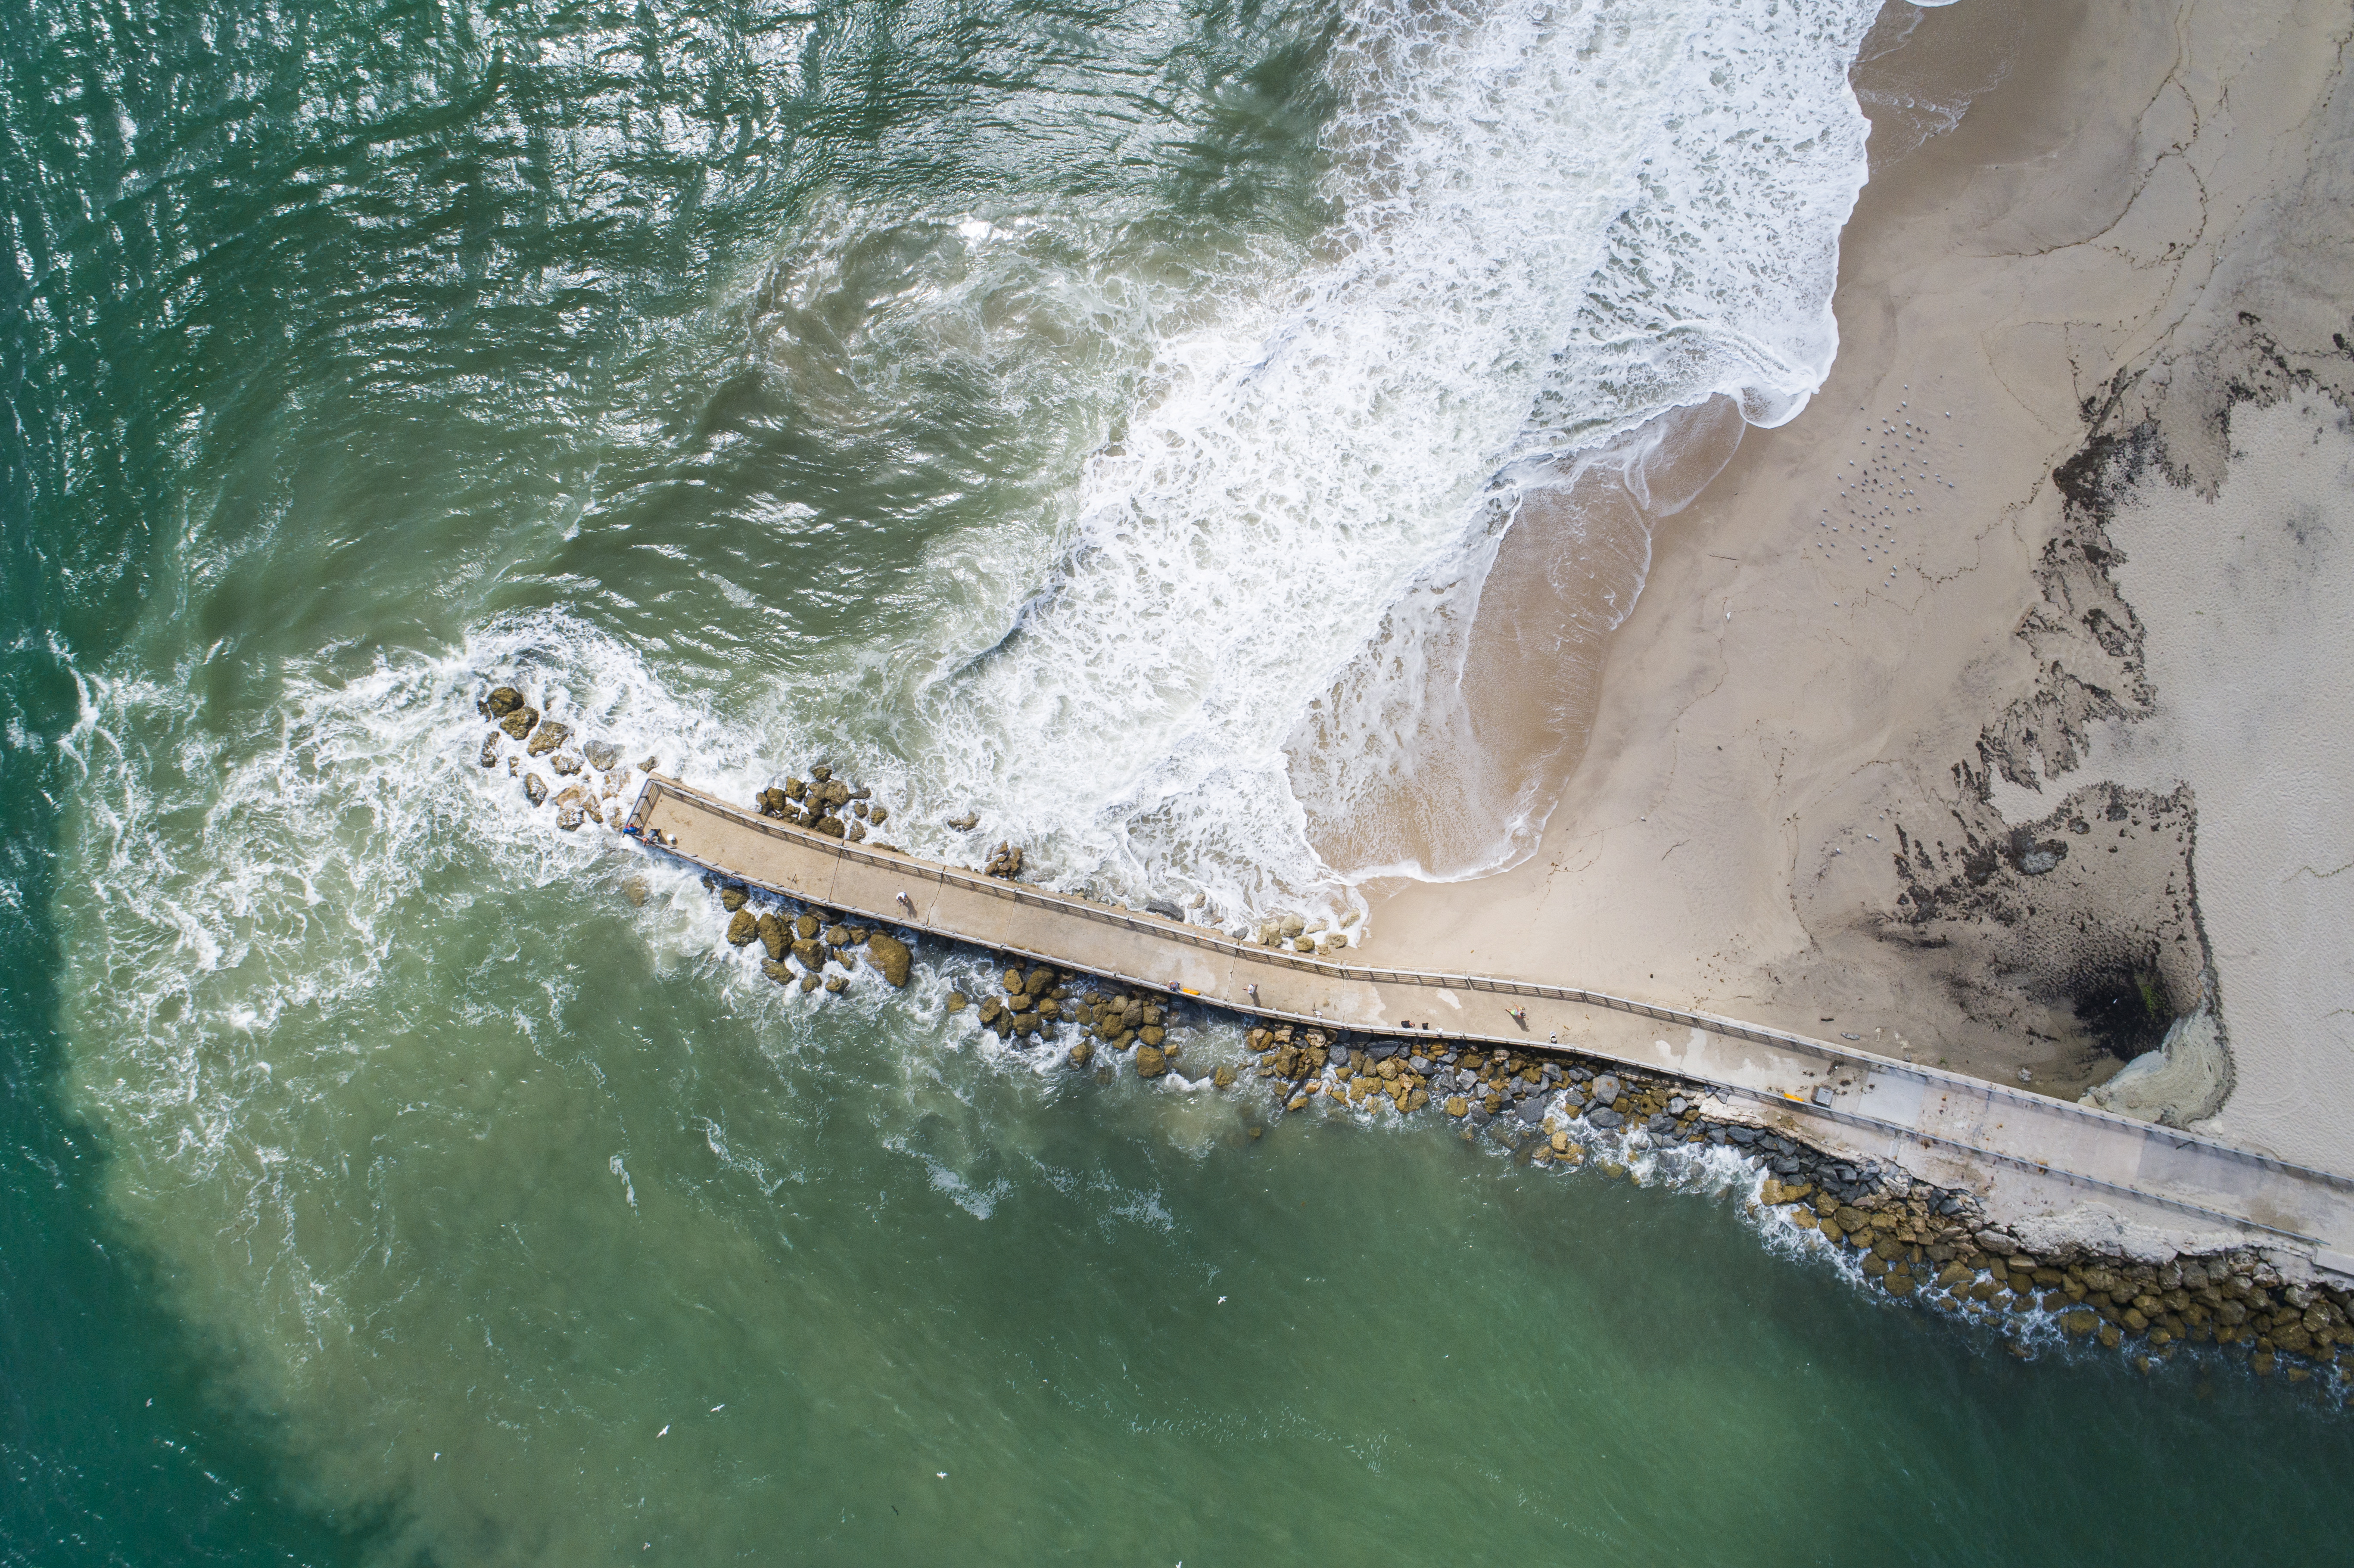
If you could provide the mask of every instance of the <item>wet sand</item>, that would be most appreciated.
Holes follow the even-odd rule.
[[[1641,600],[1608,641],[1586,744],[1553,736],[1567,768],[1536,853],[1508,872],[1468,882],[1379,885],[1366,961],[1541,977],[1741,1016],[2074,1099],[2211,1000],[2225,1058],[2209,1078],[2232,1097],[2141,1111],[2338,1169],[2354,1145],[2354,1094],[2300,1092],[2345,1054],[2348,924],[2326,873],[2354,860],[2317,771],[2284,751],[2348,729],[2343,675],[2295,685],[2283,725],[2226,729],[2232,689],[2268,669],[2344,671],[2342,617],[2275,615],[2254,641],[2201,622],[2213,601],[2182,578],[2228,571],[2235,583],[2334,581],[2346,465],[2251,459],[2233,433],[2292,418],[2319,449],[2346,437],[2347,239],[2354,101],[2336,67],[2350,24],[2342,7],[2080,4],[2031,7],[1975,3],[1935,11],[1859,84],[1875,116],[1875,171],[1843,239],[1838,365],[1811,407],[1782,429],[1755,430],[1694,506],[1661,527]],[[1993,51],[2009,63],[1956,127],[1902,156],[1935,108],[1983,85]],[[2227,884],[2235,914],[2225,942],[2206,910]],[[2278,920],[2264,888],[2310,881]],[[2198,546],[2209,525],[2236,530],[2232,552]]]

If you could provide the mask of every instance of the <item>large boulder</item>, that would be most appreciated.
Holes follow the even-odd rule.
[[[536,773],[526,774],[524,779],[524,790],[530,804],[535,808],[544,804],[547,798],[547,785]]]
[[[846,837],[846,828],[840,820],[830,816],[824,816],[817,819],[811,825],[812,831],[825,836],[839,840]]]
[[[522,693],[514,687],[504,685],[493,689],[489,693],[484,704],[485,710],[493,719],[503,719],[525,706],[525,700]]]
[[[813,971],[824,965],[827,950],[822,944],[811,938],[802,938],[792,942],[790,948],[793,958],[806,969]]]
[[[538,725],[540,717],[537,710],[526,706],[518,708],[505,715],[500,721],[499,727],[512,738],[522,740]]]
[[[532,735],[526,749],[531,756],[537,757],[555,750],[569,738],[570,732],[568,726],[555,721],[549,721],[539,726],[535,733]]]
[[[741,885],[728,884],[720,888],[720,898],[724,908],[731,913],[742,909],[747,904],[748,897],[748,890]]]
[[[1167,1063],[1162,1051],[1151,1045],[1140,1045],[1135,1052],[1135,1068],[1139,1076],[1149,1079],[1161,1075],[1167,1071]]]
[[[726,938],[731,945],[738,948],[750,945],[758,936],[757,922],[748,910],[737,909],[732,916],[726,931]]]
[[[618,745],[610,740],[592,740],[584,744],[583,750],[588,763],[599,770],[610,770],[614,767],[620,757]]]
[[[773,913],[762,913],[756,921],[758,934],[772,962],[780,962],[788,945],[788,929],[782,921]]]
[[[890,936],[877,932],[870,936],[867,946],[870,958],[888,983],[895,988],[905,987],[911,972],[912,954],[907,945]]]
[[[793,928],[797,937],[803,939],[816,938],[820,932],[822,924],[814,914],[804,912],[794,919]]]

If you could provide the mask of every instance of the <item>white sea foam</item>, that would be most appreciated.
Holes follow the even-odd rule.
[[[1750,422],[1778,423],[1802,407],[1831,363],[1837,236],[1864,176],[1864,125],[1845,74],[1878,3],[1573,5],[1507,0],[1483,6],[1373,5],[1350,24],[1332,67],[1343,104],[1331,135],[1332,197],[1346,215],[1306,274],[1233,291],[1199,327],[1166,332],[1118,439],[1087,463],[1060,560],[1002,638],[921,685],[928,739],[915,769],[945,799],[975,804],[1051,874],[1129,893],[1197,894],[1226,922],[1279,903],[1351,904],[1347,879],[1391,863],[1444,875],[1493,862],[1504,843],[1424,863],[1411,842],[1329,857],[1330,826],[1361,816],[1458,736],[1463,645],[1498,542],[1532,493],[1557,491],[1604,460],[1625,472],[1633,524],[1564,535],[1622,616],[1649,563],[1641,461],[1611,447],[1660,415],[1726,397]],[[1523,832],[1543,815],[1533,799],[1504,813]]]

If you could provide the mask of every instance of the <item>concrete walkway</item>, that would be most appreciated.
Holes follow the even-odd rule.
[[[1240,943],[1210,929],[1012,883],[800,830],[658,776],[644,786],[629,822],[663,834],[667,852],[730,879],[833,911],[1261,1016],[1385,1034],[1542,1049],[1550,1044],[1692,1080],[1807,1142],[1898,1162],[1944,1187],[1970,1186],[2005,1218],[2099,1205],[2126,1224],[2182,1236],[2185,1251],[2241,1240],[2310,1257],[2317,1268],[2354,1277],[2354,1180],[2084,1107],[1769,1028],[1577,988],[1501,978],[1370,969]]]

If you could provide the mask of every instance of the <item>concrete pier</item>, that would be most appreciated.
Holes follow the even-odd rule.
[[[1213,929],[1021,885],[799,829],[658,776],[645,785],[629,821],[670,853],[748,886],[864,919],[1254,1015],[1386,1036],[1572,1052],[1681,1076],[1808,1143],[1898,1162],[1937,1185],[1975,1189],[1996,1213],[2031,1217],[2093,1207],[2108,1211],[2120,1229],[2181,1237],[2185,1251],[2238,1241],[2310,1259],[2319,1271],[2354,1278],[2354,1179],[2075,1104],[1731,1019],[1534,979],[1373,969],[1242,943]]]

